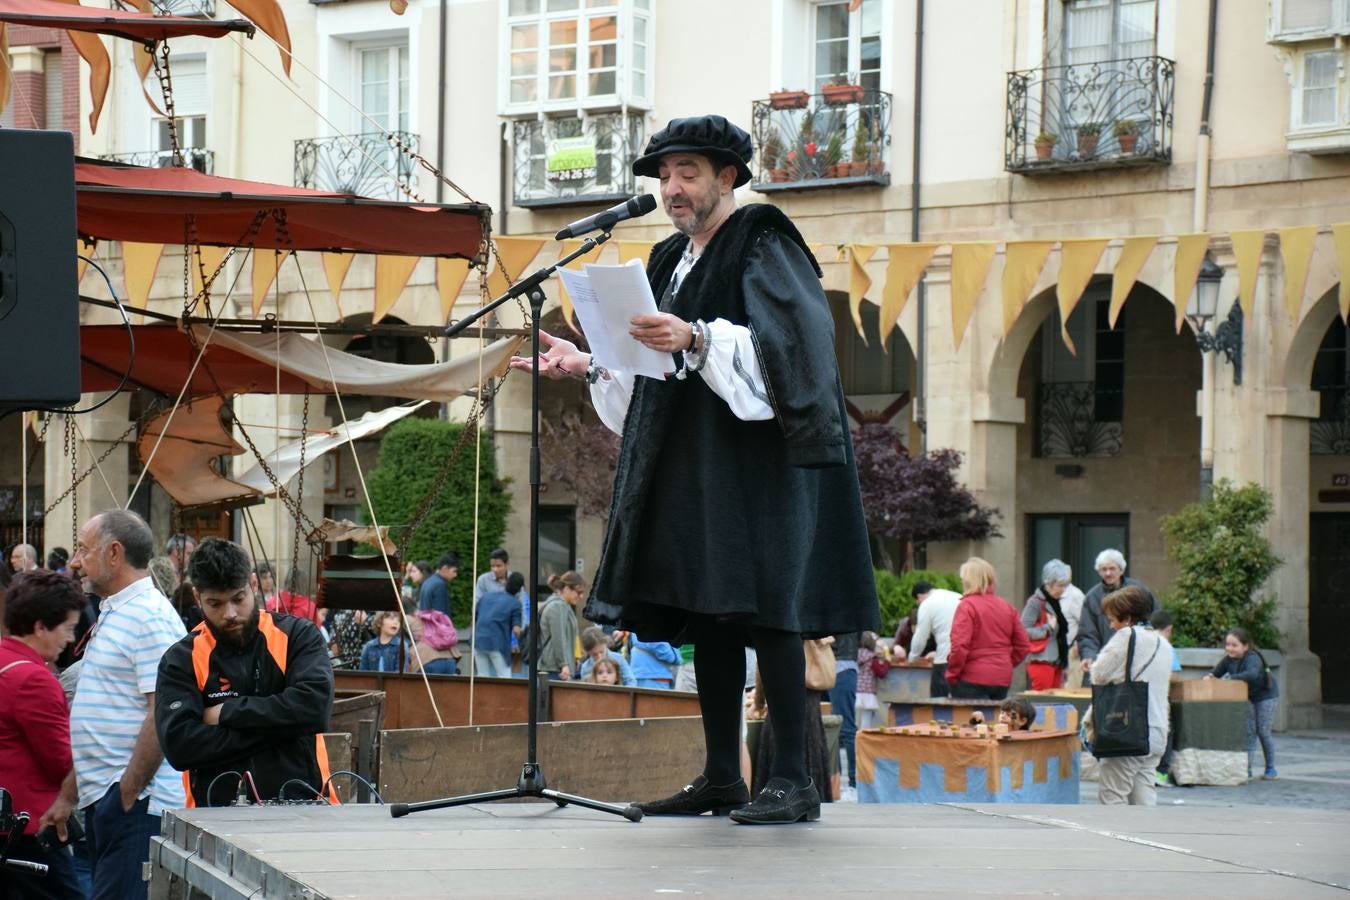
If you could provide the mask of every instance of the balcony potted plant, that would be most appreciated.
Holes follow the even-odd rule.
[[[1046,131],[1042,131],[1036,137],[1034,143],[1036,155],[1038,161],[1049,161],[1052,157],[1053,149],[1058,141],[1058,135],[1052,132]]]
[[[761,145],[761,155],[762,179],[772,182],[781,182],[787,180],[787,174],[781,167],[783,153],[781,140],[776,130],[771,132]]]
[[[844,82],[827,82],[821,88],[824,103],[830,106],[842,106],[852,103],[856,103],[862,100],[864,91],[861,85]]]
[[[867,130],[860,124],[855,133],[855,138],[852,150],[852,157],[849,167],[849,176],[854,177],[861,177],[866,176],[872,153],[872,144]]]
[[[798,109],[805,108],[809,102],[809,95],[803,90],[789,90],[785,88],[769,94],[769,102],[772,109],[779,110]]]
[[[842,131],[834,131],[829,138],[824,154],[824,177],[829,178],[846,177],[848,172],[848,164],[843,163]]]
[[[1093,157],[1096,153],[1103,124],[1099,122],[1085,122],[1077,125],[1077,148],[1080,158],[1087,159]]]
[[[1138,121],[1133,119],[1121,119],[1114,122],[1113,132],[1118,142],[1119,152],[1123,155],[1131,155],[1135,153],[1140,130]]]

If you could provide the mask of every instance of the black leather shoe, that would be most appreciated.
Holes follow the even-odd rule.
[[[646,815],[699,815],[709,812],[716,816],[726,815],[732,811],[746,805],[749,801],[749,791],[744,781],[739,779],[732,784],[721,786],[711,785],[705,776],[700,775],[673,796],[659,800],[633,804]]]
[[[785,779],[775,778],[770,780],[751,804],[730,813],[731,819],[739,824],[781,824],[819,820],[821,812],[821,800],[812,780],[804,787],[795,787]]]

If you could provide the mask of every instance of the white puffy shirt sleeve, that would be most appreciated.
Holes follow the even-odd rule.
[[[706,325],[707,357],[702,368],[693,374],[702,377],[710,389],[726,402],[733,414],[743,421],[762,421],[774,418],[766,386],[749,328],[723,319],[717,319]],[[633,391],[634,375],[620,370],[608,369],[608,377],[600,377],[590,388],[592,402],[602,422],[613,432],[621,433]],[[686,366],[695,354],[685,353]]]

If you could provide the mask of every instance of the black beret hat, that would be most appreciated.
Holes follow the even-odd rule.
[[[738,171],[734,186],[739,187],[752,179],[748,164],[753,156],[753,144],[748,133],[718,114],[670,120],[666,127],[651,137],[642,156],[634,161],[631,169],[635,175],[657,177],[661,157],[672,153],[691,152],[709,157],[716,165],[734,165]]]

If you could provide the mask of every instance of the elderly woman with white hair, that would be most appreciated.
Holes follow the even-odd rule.
[[[1063,687],[1065,670],[1068,664],[1070,624],[1061,603],[1064,593],[1071,583],[1071,568],[1059,559],[1051,559],[1042,568],[1041,585],[1025,602],[1021,614],[1021,621],[1030,640],[1030,654],[1027,658],[1027,669],[1031,690],[1048,690]]]
[[[1077,638],[1077,644],[1083,671],[1088,672],[1092,663],[1097,657],[1101,648],[1112,636],[1113,632],[1103,608],[1103,600],[1107,595],[1127,585],[1140,587],[1146,595],[1150,606],[1150,615],[1161,607],[1149,588],[1137,580],[1125,577],[1126,561],[1121,552],[1115,549],[1105,549],[1098,554],[1094,567],[1102,580],[1085,595]]]

